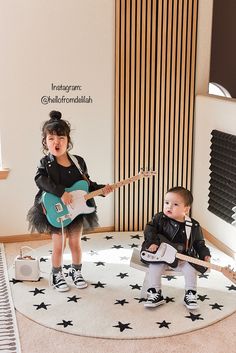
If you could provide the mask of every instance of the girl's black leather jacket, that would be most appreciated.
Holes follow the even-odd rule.
[[[38,186],[39,190],[35,198],[36,202],[40,202],[42,193],[44,191],[51,193],[61,198],[65,190],[65,186],[60,185],[59,175],[60,176],[58,163],[53,155],[49,154],[41,159],[36,173],[35,180],[37,186]],[[79,156],[75,155],[82,170],[84,175],[85,175],[89,182],[89,192],[97,190],[105,186],[102,184],[98,184],[90,180],[88,173],[86,164],[83,158]],[[95,206],[95,202],[94,199],[91,199],[87,202],[89,206]],[[81,180],[84,179],[81,173]],[[74,164],[72,160],[70,161]]]

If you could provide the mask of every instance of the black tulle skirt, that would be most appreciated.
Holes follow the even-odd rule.
[[[36,201],[34,205],[29,209],[27,216],[27,220],[29,224],[29,231],[32,233],[61,234],[61,228],[53,227],[48,221],[43,211],[42,204]],[[90,214],[80,215],[75,218],[68,226],[64,227],[65,232],[69,233],[79,231],[80,231],[82,227],[85,231],[86,230],[92,229],[99,226],[97,214],[96,211]]]

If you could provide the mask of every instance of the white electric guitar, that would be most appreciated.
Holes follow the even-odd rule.
[[[177,251],[174,247],[169,244],[162,242],[155,253],[152,253],[148,251],[141,251],[141,259],[145,261],[146,262],[152,263],[159,262],[164,262],[168,264],[172,264],[175,262],[176,258],[182,260],[189,262],[221,272],[224,275],[235,284],[236,284],[236,272],[228,266],[229,267],[222,267],[218,265],[214,264],[195,258],[177,252]]]

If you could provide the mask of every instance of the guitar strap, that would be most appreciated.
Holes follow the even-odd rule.
[[[191,233],[192,225],[192,221],[190,217],[186,215],[185,216],[185,230],[187,238],[186,249],[187,250],[189,246],[189,240]]]
[[[68,153],[68,154],[70,158],[73,162],[81,174],[85,181],[86,180],[89,184],[89,180],[88,179],[84,174],[81,167],[80,167],[79,163],[77,159],[74,155]]]

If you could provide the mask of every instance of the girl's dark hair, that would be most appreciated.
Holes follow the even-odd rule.
[[[55,134],[59,136],[67,136],[68,140],[68,150],[72,149],[73,145],[70,136],[71,127],[69,122],[65,120],[61,119],[62,115],[61,112],[57,111],[52,111],[49,113],[50,119],[44,122],[42,128],[42,140],[43,150],[44,152],[48,151],[48,149],[46,143],[46,138],[47,134]]]
[[[191,192],[187,189],[181,186],[177,186],[177,187],[170,188],[167,192],[168,193],[170,192],[179,194],[183,199],[184,201],[185,206],[191,206],[193,202],[193,196]]]

